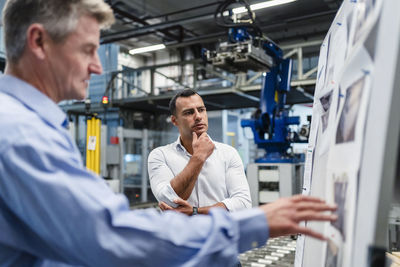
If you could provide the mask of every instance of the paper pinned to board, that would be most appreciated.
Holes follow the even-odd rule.
[[[89,136],[88,141],[88,150],[94,151],[95,149],[96,151],[96,136]]]

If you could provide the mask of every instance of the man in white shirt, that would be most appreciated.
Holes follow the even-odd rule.
[[[160,203],[160,208],[164,210],[174,209],[189,215],[196,214],[207,214],[211,207],[221,207],[229,211],[235,211],[251,207],[251,201],[249,188],[241,159],[237,151],[231,146],[214,141],[207,135],[208,123],[206,108],[202,99],[195,91],[188,89],[180,92],[171,99],[170,103],[171,121],[178,128],[180,135],[176,142],[155,149],[149,154],[148,167],[151,187],[155,196]]]

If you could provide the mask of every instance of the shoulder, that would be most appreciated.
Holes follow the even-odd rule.
[[[25,146],[32,146],[35,144],[44,148],[56,143],[70,147],[70,142],[66,140],[64,136],[58,132],[58,130],[41,119],[41,117],[36,113],[14,98],[6,94],[0,93],[0,101],[5,104],[0,105],[0,129],[2,129],[0,135],[0,150],[4,149],[8,146],[20,145]]]
[[[2,104],[0,106],[0,117],[2,118],[0,121],[0,125],[8,126],[11,124],[29,123],[32,119],[36,119],[38,116],[28,108],[16,99],[4,93],[0,92],[0,100]]]
[[[33,135],[33,136],[37,134],[37,127],[40,127],[40,125],[36,125],[41,122],[37,115],[22,104],[12,97],[6,94],[0,93],[0,101],[5,104],[0,105],[0,127],[2,131],[0,135],[0,139],[2,144],[7,143],[11,143],[15,141],[28,136],[29,135]]]
[[[149,155],[149,160],[151,159],[163,157],[163,158],[168,157],[166,156],[170,154],[174,151],[176,144],[175,142],[166,145],[157,147],[152,150]]]
[[[215,150],[219,158],[224,159],[224,161],[228,161],[229,162],[234,161],[234,162],[238,161],[242,161],[241,160],[240,156],[237,150],[233,147],[227,144],[222,143],[213,141],[216,147],[216,150]]]
[[[217,149],[218,149],[224,152],[233,153],[237,153],[237,150],[233,147],[227,144],[214,141],[214,143]]]

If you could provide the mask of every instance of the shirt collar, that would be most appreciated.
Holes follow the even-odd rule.
[[[37,89],[28,83],[20,79],[10,75],[0,75],[0,91],[13,97],[24,104],[25,106],[34,111],[44,120],[56,126],[62,126],[65,128],[68,124],[67,118],[65,113],[59,108],[57,104]]]
[[[175,142],[175,146],[177,150],[186,151],[186,150],[181,142],[180,136],[178,136],[177,140]]]

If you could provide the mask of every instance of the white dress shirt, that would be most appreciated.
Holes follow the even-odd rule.
[[[215,147],[213,152],[207,159],[202,168],[192,192],[190,196],[187,200],[192,206],[201,207],[210,206],[220,202],[224,203],[229,211],[235,211],[247,208],[251,208],[251,198],[248,183],[245,175],[242,161],[236,149],[228,145],[213,141]],[[180,141],[179,136],[176,142],[154,149],[150,154],[148,160],[148,169],[152,191],[158,201],[162,201],[170,203],[175,199],[179,197],[173,190],[169,182],[182,171],[188,163],[192,155],[188,153]]]

